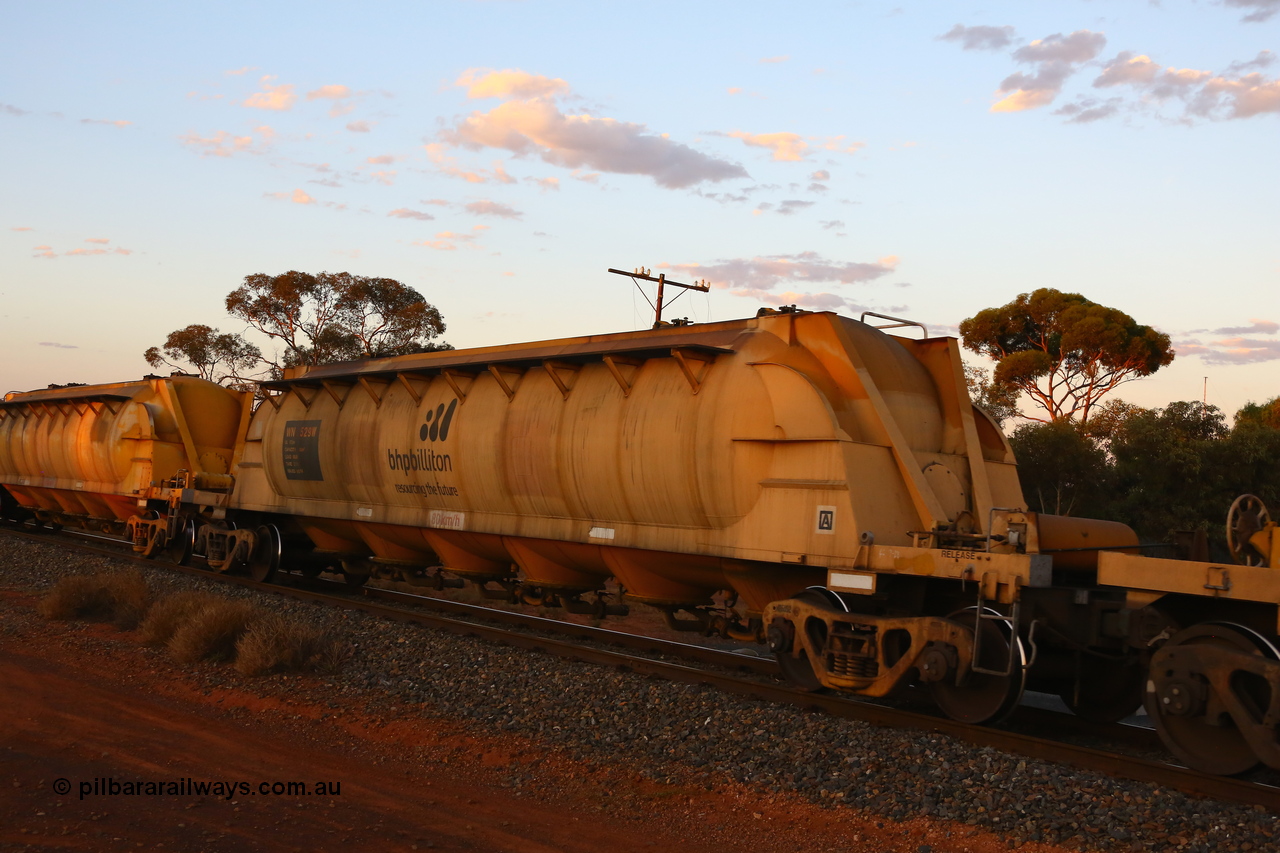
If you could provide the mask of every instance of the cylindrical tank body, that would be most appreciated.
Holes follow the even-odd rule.
[[[229,474],[246,395],[195,377],[179,375],[131,382],[88,386],[68,386],[8,395],[0,405],[0,482],[22,506],[58,517],[122,521],[132,515],[153,486],[172,478],[181,469],[209,475]]]
[[[431,563],[437,554],[447,568],[476,578],[505,577],[518,564],[529,583],[580,591],[615,576],[634,598],[661,605],[701,601],[717,589],[736,589],[752,610],[824,578],[827,567],[852,565],[864,531],[882,545],[911,544],[913,533],[968,518],[983,524],[991,506],[1022,506],[1010,447],[988,417],[971,407],[954,339],[907,340],[833,314],[800,312],[716,324],[410,356],[323,367],[270,386],[278,394],[258,410],[249,432],[234,503],[243,508],[306,516],[303,526],[319,547],[397,561]]]

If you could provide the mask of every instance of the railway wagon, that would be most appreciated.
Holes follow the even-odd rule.
[[[70,385],[21,394],[8,394],[0,404],[0,478],[9,514],[22,511],[50,524],[84,527],[127,536],[148,556],[170,550],[179,560],[191,556],[196,522],[182,511],[183,488],[190,499],[195,489],[228,496],[254,397],[250,392],[231,390],[198,378],[178,374],[170,377],[146,376],[143,380],[92,386]]]
[[[1064,583],[1095,571],[1098,549],[1138,543],[1125,525],[1027,513],[1009,445],[995,423],[969,400],[955,339],[898,337],[830,312],[766,312],[753,319],[324,366],[264,386],[269,394],[250,427],[233,499],[237,509],[286,519],[357,580],[373,572],[414,576],[433,566],[532,601],[594,606],[607,613],[610,580],[626,590],[627,599],[662,609],[673,628],[714,628],[742,639],[767,639],[791,678],[802,685],[884,696],[923,673],[948,714],[980,723],[1007,714],[1022,695],[1029,660],[1017,632],[1049,612],[1069,645],[1125,647],[1117,626],[1096,627],[1124,607],[1124,592],[1080,596]],[[1117,703],[1138,702],[1133,669],[1123,669],[1119,698],[1081,689],[1054,641],[1039,635],[1040,669],[1084,711],[1109,715]],[[818,620],[848,648],[837,654],[817,631]],[[1030,591],[1035,591],[1035,613],[1021,613]],[[857,625],[834,614],[858,610]]]
[[[1194,767],[1235,774],[1262,762],[1280,768],[1275,732],[1280,715],[1275,526],[1260,507],[1232,508],[1242,567],[1144,558],[1126,525],[1027,512],[1010,447],[995,423],[969,400],[955,339],[902,337],[832,313],[764,310],[752,319],[327,365],[269,382],[251,421],[243,394],[228,392],[226,411],[238,413],[227,478],[209,471],[193,438],[182,466],[119,490],[138,510],[124,522],[137,550],[184,559],[194,546],[211,568],[269,578],[282,561],[305,572],[338,566],[355,585],[374,575],[440,585],[474,582],[491,594],[605,616],[637,601],[661,609],[672,626],[767,643],[787,676],[800,687],[882,697],[919,683],[951,717],[979,724],[1004,718],[1028,687],[1057,693],[1084,717],[1118,720],[1145,702],[1169,748]],[[30,435],[10,427],[0,480],[38,518],[58,523],[119,522],[129,502],[76,508],[55,499],[45,456],[31,462]],[[0,420],[27,419],[69,393],[85,401],[118,385],[9,395]],[[77,432],[105,453],[129,437]],[[39,470],[46,493],[24,484]]]

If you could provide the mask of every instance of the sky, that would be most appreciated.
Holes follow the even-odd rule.
[[[1179,353],[1172,365],[1115,393],[1142,406],[1206,398],[1227,412],[1280,395],[1280,0],[1060,0],[1032,3],[591,3],[487,0],[398,3],[0,3],[0,393],[56,383],[122,381],[151,371],[141,354],[190,322],[243,331],[224,311],[224,297],[252,273],[343,271],[404,281],[442,311],[450,344],[466,347],[645,328],[653,317],[631,281],[605,270],[644,267],[682,281],[709,280],[711,292],[686,294],[667,314],[703,321],[753,316],[762,305],[892,314],[953,335],[962,319],[1043,286],[1082,294],[1171,335]]]

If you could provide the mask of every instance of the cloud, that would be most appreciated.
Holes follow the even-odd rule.
[[[396,170],[381,170],[370,173],[372,178],[379,183],[389,186],[393,184],[395,178],[398,173]]]
[[[97,244],[109,244],[110,240],[106,238],[86,238],[84,242],[92,243]]]
[[[85,119],[81,119],[79,123],[88,124],[100,124],[114,126],[120,128],[128,126],[132,123],[126,120]]]
[[[439,172],[449,177],[460,178],[470,183],[481,184],[490,183],[513,184],[517,182],[505,169],[501,161],[495,161],[491,170],[478,169],[473,171],[458,167],[454,158],[443,155],[444,146],[436,143],[425,146],[428,155],[438,166]]]
[[[0,104],[0,110],[9,115],[21,117],[21,116],[32,115],[31,111],[25,110],[9,104]]]
[[[959,42],[963,50],[999,50],[1011,44],[1015,34],[1015,29],[1011,26],[965,26],[957,23],[952,29],[937,38],[943,40]]]
[[[393,155],[385,154],[383,155],[371,156],[366,158],[366,163],[376,165],[389,165],[395,163],[398,158]]]
[[[428,199],[426,200],[421,200],[420,203],[430,205],[443,207],[447,207],[451,205],[449,201],[442,199]]]
[[[329,84],[320,87],[306,93],[306,101],[315,100],[319,99],[336,100],[346,99],[352,96],[352,90],[345,85]]]
[[[803,200],[782,200],[777,206],[777,213],[781,215],[790,215],[800,210],[813,206],[814,202]]]
[[[781,132],[761,134],[752,134],[741,131],[732,131],[725,135],[730,137],[740,139],[748,146],[765,148],[772,151],[772,159],[776,161],[800,161],[805,159],[805,151],[808,147],[807,142],[798,134],[787,132]]]
[[[459,243],[473,243],[479,235],[444,231],[436,234],[434,240],[414,241],[413,245],[443,251],[453,251],[457,249]]]
[[[68,349],[79,349],[78,345],[74,345],[55,342],[39,342],[38,346]]]
[[[684,188],[703,182],[749,177],[740,165],[708,156],[665,136],[648,133],[645,125],[586,115],[566,115],[550,102],[539,100],[507,101],[487,113],[476,112],[440,135],[448,143],[473,150],[489,147],[504,149],[521,156],[537,156],[544,162],[570,169],[588,168],[610,173],[646,175],[665,188]]]
[[[1272,321],[1250,318],[1251,325],[1244,327],[1226,327],[1213,330],[1213,334],[1232,335],[1251,335],[1256,334],[1273,335],[1280,331],[1280,323]]]
[[[66,256],[89,256],[110,254],[125,255],[130,255],[134,252],[128,249],[118,248],[113,249],[99,248],[90,249],[78,248],[62,253]]]
[[[830,173],[826,170],[818,170],[809,176],[811,181],[826,181],[830,179]]]
[[[1232,63],[1227,69],[1227,73],[1236,74],[1244,71],[1261,70],[1275,64],[1276,60],[1276,56],[1271,50],[1262,50],[1254,59],[1246,61],[1237,61]]]
[[[826,221],[820,221],[819,224],[824,230],[830,230],[838,228],[845,228],[845,223],[841,220],[828,220]]]
[[[1064,106],[1054,111],[1055,115],[1069,116],[1068,123],[1086,123],[1103,119],[1116,115],[1122,108],[1124,99],[1116,97],[1104,100],[1089,98],[1080,98],[1075,102]]]
[[[240,76],[250,71],[257,70],[257,67],[247,66],[240,67],[241,68],[224,72],[225,76]]]
[[[346,129],[353,132],[364,133],[370,132],[372,128],[372,124],[367,121],[361,120],[347,123]]]
[[[266,75],[259,79],[262,91],[253,94],[243,102],[243,106],[251,108],[275,111],[286,111],[292,108],[297,99],[297,95],[293,92],[294,86],[290,84],[272,85],[269,81],[274,80],[276,76]]]
[[[513,70],[469,69],[457,79],[472,98],[512,98],[486,112],[475,112],[440,133],[441,142],[474,151],[496,147],[520,156],[535,156],[547,163],[569,169],[586,169],[629,175],[646,175],[665,188],[682,188],[709,181],[749,177],[740,165],[706,155],[663,135],[652,134],[644,125],[590,115],[571,115],[561,112],[552,99],[570,90],[564,81]],[[441,144],[427,145],[428,154],[442,162]],[[446,165],[476,184],[481,176]],[[495,169],[494,177],[506,183],[511,178]]]
[[[1225,6],[1241,9],[1252,9],[1253,11],[1241,18],[1241,22],[1258,23],[1265,22],[1280,11],[1280,0],[1225,0]]]
[[[1240,78],[1214,77],[1206,81],[1200,93],[1187,109],[1195,115],[1212,118],[1247,118],[1266,113],[1280,113],[1280,79],[1263,77],[1260,73],[1255,72]]]
[[[1196,355],[1209,364],[1223,365],[1256,363],[1276,360],[1280,360],[1280,323],[1251,317],[1250,325],[1225,327],[1211,330],[1207,329],[1194,329],[1187,334],[1205,333],[1228,336],[1207,343],[1195,338],[1188,338],[1174,342],[1178,355]],[[1268,340],[1257,336],[1269,336]]]
[[[1172,98],[1183,102],[1186,117],[1213,119],[1242,119],[1266,113],[1280,113],[1280,79],[1266,77],[1256,70],[1241,75],[1242,71],[1265,68],[1274,63],[1276,57],[1269,51],[1262,51],[1252,60],[1232,63],[1226,72],[1219,74],[1204,70],[1161,66],[1149,57],[1126,51],[1119,54],[1106,65],[1093,84],[1096,88],[1127,87],[1137,90],[1145,104],[1156,106]]]
[[[759,64],[777,64],[786,62],[790,59],[790,55],[782,55],[778,56],[763,58],[759,60]]]
[[[844,135],[833,137],[828,137],[822,140],[820,145],[824,150],[850,154],[855,153],[866,147],[866,143],[862,142],[855,142],[846,144]]]
[[[550,177],[538,179],[530,177],[524,179],[538,186],[544,191],[558,191],[560,188],[560,180],[554,177]]]
[[[1104,34],[1087,30],[1078,30],[1066,36],[1054,34],[1042,39],[1033,41],[1015,51],[1012,55],[1016,61],[1030,63],[1064,62],[1074,64],[1082,63],[1095,58],[1106,44],[1106,39]]]
[[[315,198],[311,196],[302,189],[296,189],[291,193],[284,192],[272,193],[265,193],[266,197],[288,200],[295,204],[304,205],[309,205],[317,203]]]
[[[391,217],[421,220],[432,220],[436,218],[431,214],[406,208],[399,208],[388,213],[387,216]]]
[[[798,254],[761,256],[716,261],[710,264],[664,264],[658,265],[697,278],[710,280],[715,288],[755,292],[771,290],[779,285],[800,282],[828,282],[842,284],[866,283],[892,273],[900,260],[895,256],[886,256],[874,262],[842,262],[827,260],[815,252],[803,252]]]
[[[467,88],[467,97],[473,99],[495,98],[524,100],[542,98],[553,98],[571,93],[570,86],[565,80],[536,75],[517,69],[495,70],[483,68],[474,68],[464,71],[458,78],[455,85]]]
[[[1059,33],[1029,43],[1013,52],[1015,61],[1036,66],[1034,73],[1017,72],[1007,77],[1000,85],[997,93],[1003,97],[990,108],[992,112],[1015,112],[1033,109],[1051,104],[1060,92],[1065,81],[1078,70],[1078,66],[1095,58],[1107,43],[1103,33],[1079,30],[1065,36]]]
[[[332,105],[328,113],[330,117],[337,117],[351,112],[355,107],[353,100],[366,93],[355,92],[345,85],[335,84],[328,84],[306,93],[306,100],[331,100]]]
[[[16,226],[10,228],[10,230],[22,232],[23,231],[33,231],[34,229],[29,226]]]
[[[1219,365],[1248,364],[1280,360],[1280,340],[1262,340],[1240,337],[1214,341],[1206,345],[1194,340],[1178,342],[1175,346],[1177,354],[1185,356],[1194,355],[1198,356],[1207,364]]]
[[[204,156],[230,157],[238,153],[264,154],[274,133],[271,128],[264,126],[257,128],[263,138],[256,141],[252,134],[237,136],[221,129],[209,137],[201,137],[194,131],[178,138],[181,144],[198,151]]]
[[[481,200],[476,202],[469,203],[464,206],[465,210],[473,214],[478,215],[517,219],[522,217],[523,213],[509,206],[489,200]]]

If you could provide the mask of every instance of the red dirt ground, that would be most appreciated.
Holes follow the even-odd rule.
[[[113,628],[9,619],[5,610],[31,610],[32,600],[0,593],[0,639],[0,848],[41,850],[296,851],[339,850],[542,851],[760,851],[864,851],[914,853],[921,849],[994,853],[1008,849],[1000,837],[967,825],[921,818],[901,824],[847,807],[828,808],[728,784],[714,790],[642,780],[623,765],[584,767],[524,739],[474,730],[408,709],[372,716],[334,707],[313,679],[293,677],[281,684],[245,679],[224,666],[220,671],[235,688],[205,687],[207,670],[185,670]],[[186,777],[201,781],[341,783],[341,795],[304,797],[249,795],[80,796],[80,785],[95,780],[165,782]],[[532,774],[539,781],[518,791],[503,784],[513,773]],[[1036,844],[1022,848],[1037,853],[1058,853],[1065,848]],[[59,779],[70,781],[70,793],[54,792]]]

